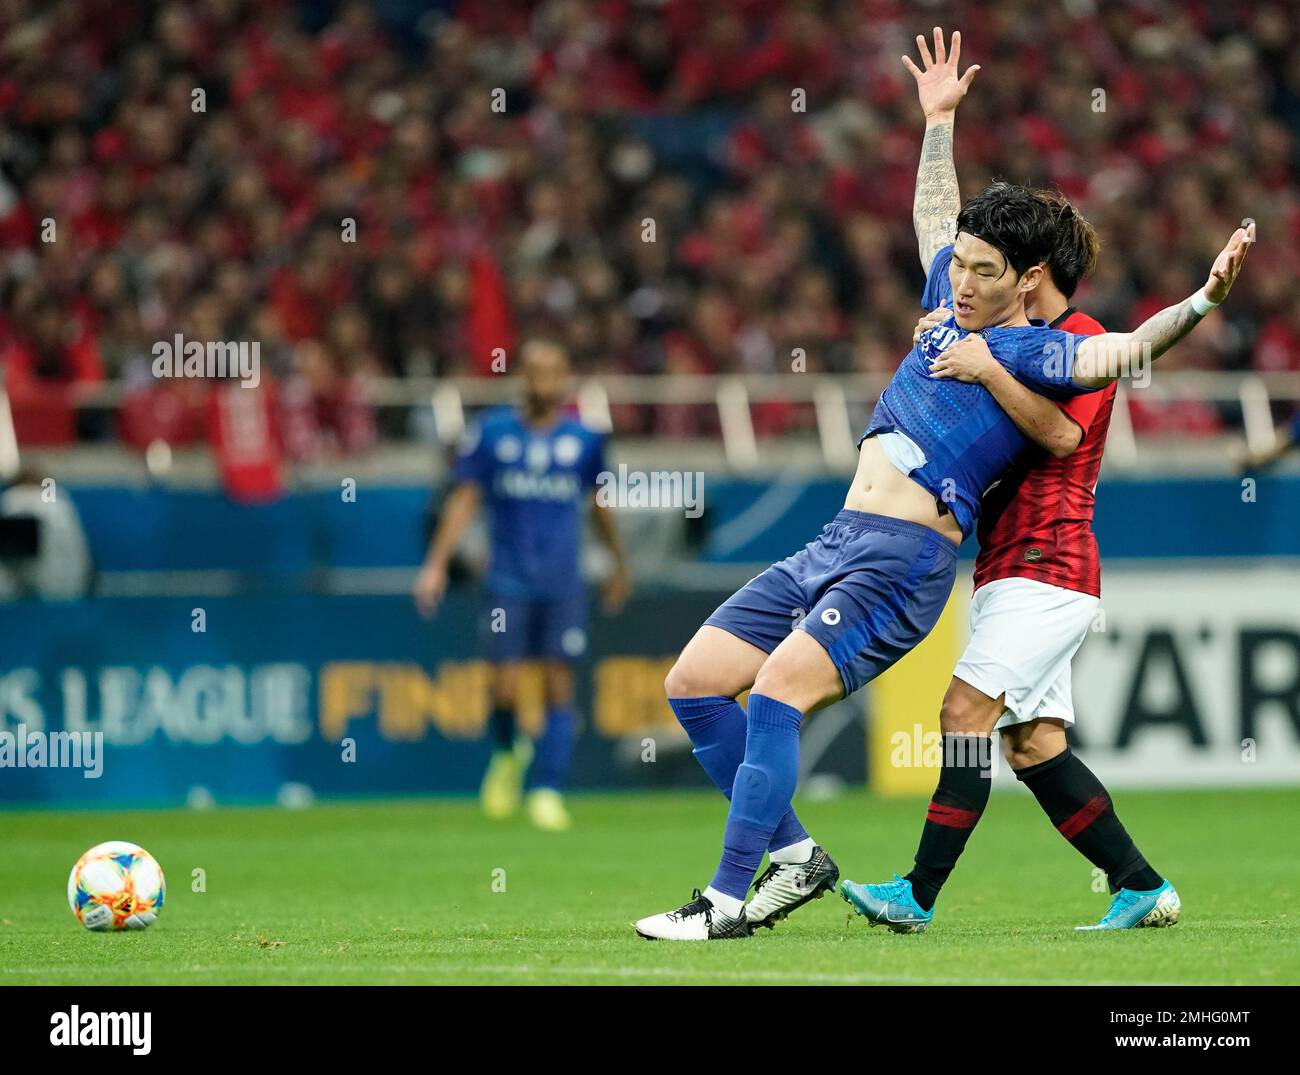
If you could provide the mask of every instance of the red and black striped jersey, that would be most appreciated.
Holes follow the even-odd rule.
[[[1114,383],[1102,389],[1076,397],[1059,405],[1081,428],[1084,436],[1075,451],[1062,460],[1041,451],[1030,454],[1025,463],[1008,474],[984,496],[977,532],[980,548],[975,567],[974,589],[997,579],[1012,577],[1028,578],[1100,597],[1100,566],[1098,546],[1092,528],[1096,486],[1117,388]],[[1050,327],[1077,334],[1096,335],[1106,330],[1094,319],[1069,307]]]

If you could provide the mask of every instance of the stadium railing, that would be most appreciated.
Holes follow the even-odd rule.
[[[811,404],[821,452],[828,466],[841,467],[853,458],[857,431],[854,414],[870,409],[889,380],[888,374],[728,374],[592,375],[577,380],[576,403],[583,420],[597,429],[613,430],[613,409],[623,406],[693,405],[715,409],[722,447],[728,464],[742,469],[756,464],[759,456],[752,406],[767,403]],[[1132,465],[1138,458],[1130,405],[1147,392],[1153,405],[1173,401],[1197,401],[1238,412],[1246,442],[1252,450],[1265,450],[1274,442],[1278,408],[1300,404],[1300,372],[1276,373],[1175,370],[1156,375],[1147,385],[1120,384],[1107,452],[1118,466]],[[437,439],[449,444],[461,438],[470,411],[510,401],[513,388],[490,376],[376,378],[365,383],[368,399],[378,409],[431,409]],[[120,405],[130,390],[124,383],[111,382],[78,389],[72,402],[80,408],[112,410]]]

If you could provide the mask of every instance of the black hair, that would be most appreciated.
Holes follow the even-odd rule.
[[[1014,184],[998,181],[965,202],[957,216],[957,230],[987,242],[1002,253],[1018,277],[1031,267],[1048,260],[1055,246],[1057,235],[1056,216],[1051,207],[1028,188]]]
[[[1095,229],[1063,194],[1054,190],[1034,190],[1034,194],[1051,208],[1056,224],[1056,239],[1048,263],[1049,272],[1055,285],[1067,299],[1072,297],[1080,281],[1094,271],[1099,257],[1101,243]]]

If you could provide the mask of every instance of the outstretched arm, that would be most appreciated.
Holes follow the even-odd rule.
[[[1227,296],[1255,239],[1255,223],[1247,217],[1218,256],[1203,288],[1185,300],[1154,315],[1131,333],[1106,333],[1089,337],[1077,346],[1072,376],[1075,384],[1085,387],[1101,387],[1125,375],[1142,371],[1147,363],[1156,360],[1190,332],[1204,317]]]
[[[928,272],[937,251],[954,240],[961,201],[953,157],[953,140],[956,108],[980,67],[972,65],[960,79],[957,74],[961,42],[960,32],[953,32],[950,56],[945,48],[942,30],[934,28],[935,55],[932,60],[925,36],[916,37],[923,68],[919,70],[908,56],[902,60],[916,79],[919,99],[926,118],[926,129],[919,162],[914,200],[913,219],[920,259],[924,270]]]
[[[982,336],[972,334],[948,348],[930,366],[931,376],[953,378],[964,382],[984,385],[1022,434],[1057,458],[1065,458],[1077,448],[1083,437],[1083,429],[1056,404],[1019,381],[995,359]]]

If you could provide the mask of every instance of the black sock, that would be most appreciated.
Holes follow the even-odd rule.
[[[943,764],[938,785],[930,804],[917,853],[914,868],[906,877],[912,884],[914,898],[923,909],[930,910],[968,840],[988,801],[991,786],[990,771],[992,741],[989,737],[945,734],[943,738]]]
[[[1044,762],[1016,771],[1015,776],[1027,785],[1056,828],[1088,861],[1105,872],[1112,892],[1122,887],[1143,891],[1153,890],[1162,884],[1162,878],[1148,864],[1119,820],[1106,788],[1068,746],[1063,753]]]
[[[489,728],[494,750],[509,750],[513,749],[516,731],[515,713],[512,707],[499,706],[492,709],[489,719]]]

